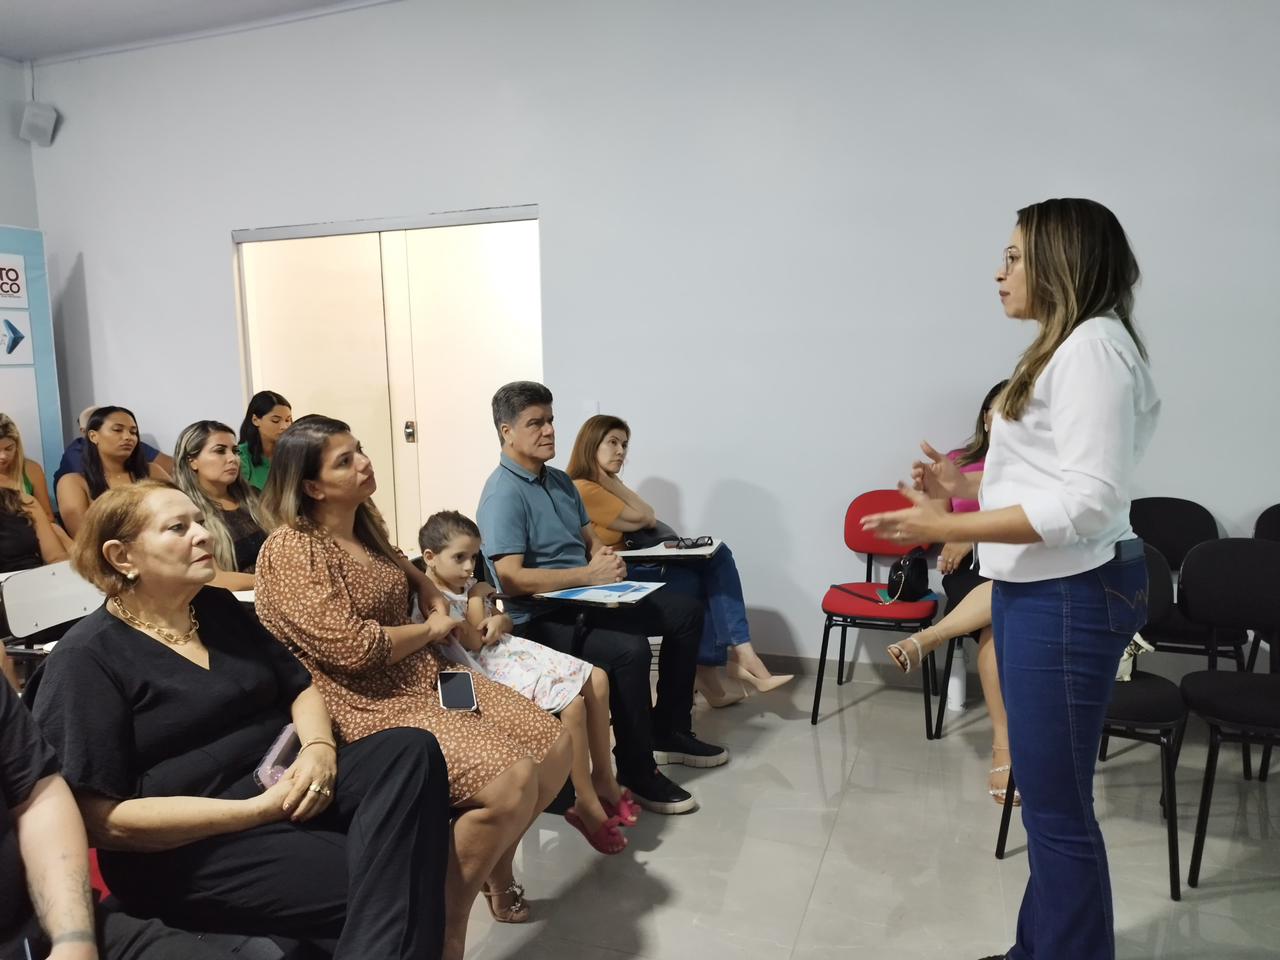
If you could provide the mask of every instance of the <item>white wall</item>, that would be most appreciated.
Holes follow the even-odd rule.
[[[23,66],[0,57],[0,223],[31,228],[38,227],[35,186],[30,145],[18,137],[23,106],[26,101],[26,82]]]
[[[1140,475],[1139,492],[1189,496],[1207,503],[1233,532],[1280,495],[1276,432],[1280,229],[1279,5],[1266,0],[959,4],[652,0],[646,3],[409,1],[309,22],[41,68],[40,93],[66,115],[57,144],[35,157],[42,226],[48,233],[60,305],[68,409],[96,399],[134,404],[145,429],[167,442],[195,416],[241,416],[229,238],[231,229],[537,202],[541,216],[545,374],[558,399],[562,465],[580,420],[598,407],[628,417],[636,431],[630,475],[683,530],[724,535],[738,553],[763,650],[816,653],[823,587],[859,569],[840,541],[843,511],[852,495],[903,476],[919,436],[954,445],[968,433],[982,392],[1009,369],[1028,335],[1001,315],[991,279],[1018,205],[1050,196],[1084,195],[1108,202],[1127,226],[1146,274],[1138,305],[1166,401],[1163,425]]]

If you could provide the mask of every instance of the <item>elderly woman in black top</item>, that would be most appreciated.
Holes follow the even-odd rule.
[[[146,481],[105,492],[90,506],[72,558],[76,570],[102,588],[110,599],[68,632],[48,660],[32,697],[35,716],[57,753],[80,806],[107,883],[130,912],[193,929],[337,940],[336,958],[437,958],[441,949],[444,873],[448,855],[447,779],[438,745],[427,731],[395,729],[336,750],[328,714],[307,673],[225,590],[205,587],[216,572],[200,513],[188,497],[168,483]],[[297,758],[274,785],[258,786],[254,770],[290,718],[302,743]]]

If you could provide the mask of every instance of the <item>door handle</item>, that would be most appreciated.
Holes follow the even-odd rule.
[[[416,443],[416,422],[412,420],[406,420],[403,428],[404,438],[407,443]]]

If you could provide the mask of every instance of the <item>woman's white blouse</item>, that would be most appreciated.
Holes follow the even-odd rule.
[[[1020,504],[1043,542],[1026,545],[982,543],[978,551],[981,574],[995,580],[1030,582],[1069,576],[1097,568],[1113,558],[1115,543],[1133,536],[1129,521],[1132,477],[1155,429],[1161,404],[1148,367],[1122,323],[1115,316],[1098,316],[1081,323],[1060,346],[1038,378],[1026,411],[1018,422],[995,416],[980,491],[981,508],[988,511]]]

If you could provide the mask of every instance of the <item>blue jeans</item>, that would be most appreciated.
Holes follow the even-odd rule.
[[[1113,960],[1115,954],[1112,899],[1104,840],[1094,814],[1093,779],[1103,724],[1120,656],[1133,635],[1146,621],[1147,570],[1139,541],[1136,549],[1094,570],[1068,577],[1032,583],[995,582],[993,589],[993,621],[1001,684],[1008,716],[1012,764],[1028,841],[1030,877],[1020,910],[1015,945],[1007,955],[1010,960]]]
[[[683,560],[660,564],[629,564],[629,576],[636,580],[667,583],[670,589],[695,597],[704,603],[705,615],[702,636],[698,654],[698,665],[721,666],[727,662],[728,647],[750,642],[750,634],[740,576],[732,553],[727,544],[723,545],[707,560]]]

